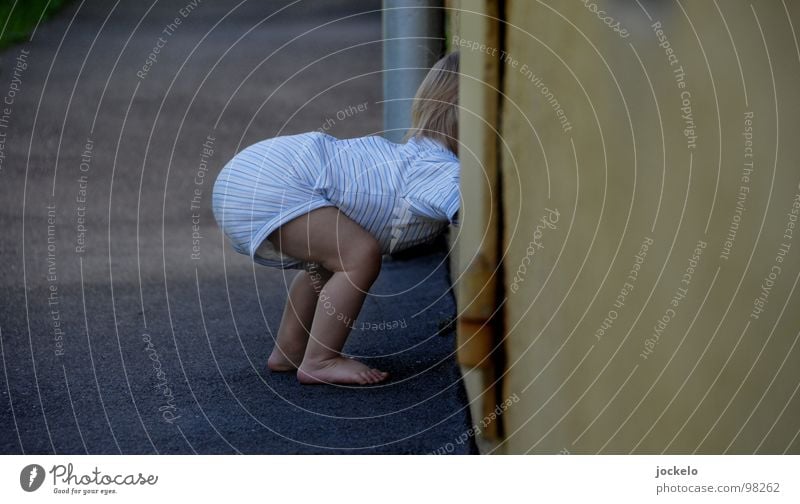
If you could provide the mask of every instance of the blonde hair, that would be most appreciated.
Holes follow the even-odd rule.
[[[418,88],[411,108],[412,124],[406,135],[406,140],[415,137],[426,137],[436,140],[456,154],[458,153],[458,92],[459,70],[459,52],[453,52],[448,54],[435,63]]]

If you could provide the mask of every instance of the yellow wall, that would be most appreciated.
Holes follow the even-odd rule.
[[[469,22],[462,11],[458,36],[480,44],[462,48],[462,107],[495,119],[501,135],[493,140],[499,153],[500,193],[486,194],[491,184],[474,165],[494,158],[490,148],[481,145],[476,162],[462,156],[465,227],[500,240],[503,275],[495,278],[504,315],[503,344],[508,365],[495,373],[504,383],[484,412],[501,405],[505,439],[501,450],[510,453],[754,453],[800,453],[800,344],[800,303],[794,289],[800,270],[800,230],[793,239],[784,237],[800,187],[798,124],[800,120],[800,55],[788,20],[800,25],[800,6],[773,1],[756,2],[682,2],[597,2],[604,13],[599,15],[580,2],[536,2],[508,1],[501,21]],[[493,62],[500,66],[503,96],[467,83],[486,74]],[[466,119],[462,110],[461,136],[465,145],[490,139],[480,121]],[[484,245],[474,236],[458,243],[458,272],[470,271],[469,260]],[[748,190],[733,246],[725,246],[742,185]],[[754,303],[774,266],[780,268],[761,314]],[[486,214],[501,201],[504,228],[496,234]],[[476,295],[467,275],[458,297],[462,311]],[[458,2],[463,9],[487,13],[495,2]],[[490,24],[502,25],[503,40],[486,39]],[[674,56],[669,55],[654,26],[659,21]],[[754,163],[749,179],[741,178],[749,161]],[[471,333],[459,326],[460,342]],[[691,259],[703,243],[696,266]],[[751,128],[752,144],[747,144],[746,128]],[[782,242],[791,248],[781,257]]]

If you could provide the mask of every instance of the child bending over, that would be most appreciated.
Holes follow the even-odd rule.
[[[437,237],[454,219],[460,205],[457,149],[458,53],[450,53],[434,65],[418,89],[412,107],[412,126],[403,145],[375,136],[341,140],[320,132],[270,138],[246,148],[227,163],[216,179],[212,196],[214,216],[236,251],[250,256],[254,262],[272,267],[302,269],[293,280],[268,366],[273,371],[296,371],[300,383],[374,384],[385,380],[388,374],[340,354],[367,294],[380,271],[382,254],[397,252]]]

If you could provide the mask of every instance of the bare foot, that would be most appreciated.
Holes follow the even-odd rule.
[[[296,370],[303,358],[304,349],[294,353],[295,354],[283,351],[276,345],[268,359],[267,365],[269,369],[275,372],[286,372]]]
[[[388,373],[372,368],[356,360],[340,356],[320,362],[313,362],[303,361],[297,373],[298,380],[304,384],[318,384],[322,383],[333,384],[358,384],[362,385],[379,383],[388,377]]]

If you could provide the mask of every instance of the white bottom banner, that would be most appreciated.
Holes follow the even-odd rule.
[[[0,456],[2,502],[16,503],[97,501],[119,503],[194,498],[207,502],[223,499],[291,500],[305,503],[317,498],[327,503],[352,502],[407,503],[410,499],[473,502],[552,502],[557,500],[585,498],[624,502],[800,502],[797,476],[800,472],[800,456],[551,456],[438,457],[430,456],[60,456]]]

